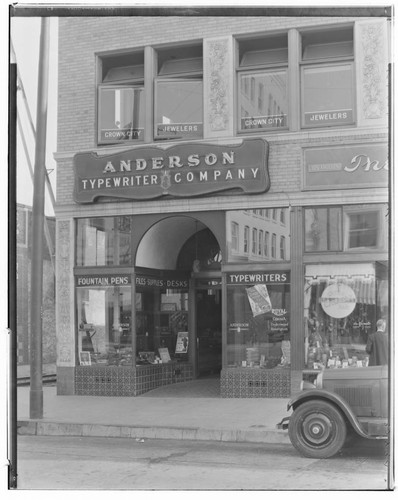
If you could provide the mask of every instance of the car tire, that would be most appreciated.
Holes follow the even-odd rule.
[[[345,420],[341,412],[331,404],[325,401],[318,400],[305,402],[295,409],[289,421],[289,425],[288,429],[290,441],[300,454],[309,458],[318,458],[320,459],[329,458],[337,454],[343,446],[347,435],[347,428]]]

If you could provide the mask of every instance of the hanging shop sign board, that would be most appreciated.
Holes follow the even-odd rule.
[[[75,201],[79,203],[91,203],[101,197],[143,200],[157,199],[165,196],[178,197],[191,197],[218,193],[233,194],[239,193],[256,194],[266,192],[270,187],[268,167],[268,143],[261,138],[243,140],[240,145],[218,145],[195,143],[176,145],[166,149],[158,147],[139,147],[109,155],[101,156],[92,152],[76,154],[74,158],[75,180]]]
[[[370,144],[368,145],[352,145],[341,147],[333,147],[311,148],[304,150],[304,175],[303,188],[308,190],[315,189],[336,189],[358,187],[388,187],[388,144]]]

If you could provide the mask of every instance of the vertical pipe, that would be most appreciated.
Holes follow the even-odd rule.
[[[31,294],[31,338],[30,361],[30,419],[37,419],[43,418],[42,360],[42,306],[43,284],[43,243],[45,188],[45,162],[46,140],[47,114],[48,75],[49,59],[49,18],[42,18],[41,25],[38,82],[36,128],[36,139],[32,220]]]
[[[10,64],[9,69],[9,86],[10,90],[9,99],[9,163],[8,167],[9,171],[8,196],[8,319],[10,354],[10,377],[9,398],[10,400],[8,417],[10,433],[8,455],[9,460],[8,473],[8,485],[11,490],[17,488],[17,317],[17,270],[16,213],[16,166],[17,146],[16,129],[17,73],[15,64]]]

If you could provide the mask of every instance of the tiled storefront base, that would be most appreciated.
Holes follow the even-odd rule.
[[[123,366],[119,367],[115,366],[78,366],[75,370],[75,395],[81,395],[104,396],[137,396],[144,393],[161,386],[192,380],[192,366],[187,363],[170,363],[168,364],[139,366],[135,368]]]
[[[260,369],[240,368],[222,369],[221,376],[221,397],[226,398],[286,398],[291,396],[291,379],[290,370],[286,369],[274,369],[270,370]]]

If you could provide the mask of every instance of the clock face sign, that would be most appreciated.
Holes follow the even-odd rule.
[[[322,307],[326,314],[334,318],[344,318],[351,314],[355,308],[357,300],[356,301],[356,296],[352,288],[344,284],[332,284],[325,289],[320,300]]]

